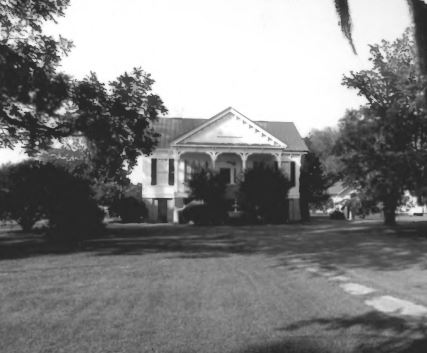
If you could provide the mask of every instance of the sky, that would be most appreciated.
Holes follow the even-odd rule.
[[[61,35],[73,41],[75,46],[70,55],[63,60],[62,70],[80,79],[94,71],[105,83],[137,65],[150,74],[155,81],[153,89],[163,100],[169,111],[168,117],[209,118],[230,105],[252,120],[293,121],[303,137],[311,130],[335,125],[348,108],[356,108],[365,102],[355,92],[340,85],[344,73],[369,67],[369,44],[377,43],[383,39],[394,40],[411,24],[407,0],[349,0],[353,21],[353,37],[359,55],[354,54],[341,32],[332,0],[71,0],[71,5],[57,24],[45,26],[48,32]],[[0,153],[0,161],[10,158],[18,158],[17,152]]]

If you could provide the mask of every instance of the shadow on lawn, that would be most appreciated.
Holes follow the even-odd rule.
[[[251,226],[233,227],[228,226],[212,227],[179,226],[167,225],[128,225],[114,224],[109,226],[107,234],[102,238],[90,240],[71,247],[66,245],[48,243],[40,236],[25,236],[11,233],[6,236],[0,236],[0,259],[8,259],[50,254],[59,254],[75,252],[88,252],[98,256],[113,255],[139,255],[161,253],[176,257],[185,258],[223,257],[235,254],[258,254],[277,257],[281,266],[293,266],[296,259],[308,264],[312,263],[324,268],[332,268],[336,265],[344,265],[348,267],[362,267],[374,269],[400,270],[418,264],[427,269],[427,239],[424,235],[427,228],[427,222],[405,223],[393,228],[387,228],[375,222],[366,221],[350,223],[343,221],[332,221],[325,219],[316,219],[307,224]]]
[[[243,350],[239,353],[260,352],[305,352],[309,353],[326,352],[389,353],[424,353],[427,349],[427,323],[425,319],[411,319],[387,315],[376,311],[372,311],[362,315],[331,318],[324,318],[301,321],[277,330],[289,335],[297,334],[299,330],[315,329],[322,336],[314,337],[309,337],[289,343],[289,339],[267,347],[257,346]],[[364,333],[357,334],[359,329]],[[290,348],[286,350],[288,343]]]
[[[278,328],[277,331],[282,332],[285,336],[281,339],[261,344],[253,344],[236,351],[235,353],[342,353],[425,353],[427,349],[427,323],[425,319],[411,319],[387,315],[376,311],[372,311],[361,315],[314,319],[301,321],[285,327]],[[307,335],[307,331],[317,333],[314,335]]]

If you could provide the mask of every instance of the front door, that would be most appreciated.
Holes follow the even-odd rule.
[[[167,212],[168,210],[167,199],[158,199],[158,222],[163,223],[167,223]]]

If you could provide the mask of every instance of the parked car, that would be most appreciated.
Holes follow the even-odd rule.
[[[424,212],[424,208],[421,206],[414,206],[416,207],[411,207],[407,212],[408,215],[415,216],[423,216]]]

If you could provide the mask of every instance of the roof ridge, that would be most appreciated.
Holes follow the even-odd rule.
[[[202,118],[184,117],[175,117],[163,116],[161,117],[157,117],[160,119],[172,119],[191,120],[207,120],[211,118]],[[272,123],[270,122],[277,123],[290,123],[294,124],[294,122],[292,121],[288,121],[270,120],[250,120],[254,122],[267,123]]]

